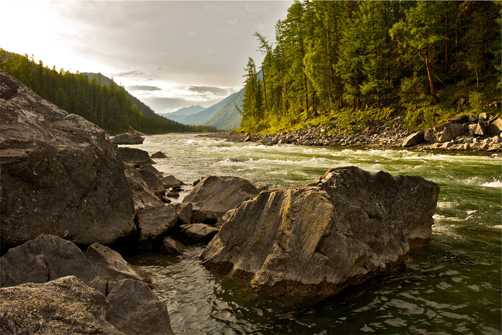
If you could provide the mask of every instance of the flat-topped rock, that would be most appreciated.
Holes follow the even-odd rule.
[[[113,144],[141,144],[143,143],[145,139],[146,138],[141,135],[143,134],[129,132],[128,133],[124,133],[114,136],[111,140]]]

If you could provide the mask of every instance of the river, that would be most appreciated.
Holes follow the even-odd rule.
[[[169,157],[156,160],[156,168],[166,174],[171,174],[188,184],[204,175],[229,175],[242,177],[254,182],[267,182],[271,188],[308,183],[316,180],[330,168],[351,165],[373,172],[381,170],[397,175],[418,175],[437,183],[441,187],[429,248],[413,253],[407,272],[381,277],[319,303],[293,306],[259,296],[244,284],[208,271],[201,264],[199,257],[203,246],[191,246],[184,255],[172,256],[149,254],[133,257],[127,260],[151,274],[157,295],[167,303],[173,329],[176,334],[320,334],[501,334],[501,216],[502,198],[501,159],[499,155],[450,152],[421,152],[393,149],[306,147],[290,145],[265,146],[254,143],[229,143],[201,137],[193,134],[148,135],[143,145],[133,146],[150,152],[162,151]]]

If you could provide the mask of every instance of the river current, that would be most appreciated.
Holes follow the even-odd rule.
[[[501,232],[502,184],[500,155],[448,152],[421,152],[393,149],[310,147],[290,145],[264,146],[257,143],[230,143],[190,134],[148,135],[143,145],[133,146],[152,153],[161,151],[168,155],[167,159],[156,159],[156,169],[167,174],[171,174],[188,184],[205,175],[229,175],[242,177],[254,182],[267,182],[270,188],[302,184],[315,181],[330,168],[353,165],[372,172],[383,170],[392,174],[417,175],[437,183],[441,187],[429,248],[412,253],[409,268],[406,272],[377,278],[322,302],[291,306],[283,301],[270,300],[257,294],[245,285],[209,271],[202,266],[199,258],[204,246],[191,246],[185,254],[178,256],[151,254],[136,256],[127,260],[151,275],[157,295],[167,304],[175,334],[455,334],[501,334]],[[185,194],[192,188],[187,185]]]

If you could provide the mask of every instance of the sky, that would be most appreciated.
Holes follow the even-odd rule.
[[[44,65],[74,72],[99,72],[121,84],[131,93],[153,109],[158,114],[172,112],[184,107],[195,105],[209,107],[242,88],[244,69],[250,56],[259,65],[263,58],[257,39],[253,34],[257,31],[274,43],[276,21],[285,19],[293,0],[271,1],[95,1],[69,0],[1,0],[0,47],[6,51],[33,56],[36,62],[42,61]]]

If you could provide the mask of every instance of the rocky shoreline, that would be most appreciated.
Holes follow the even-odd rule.
[[[490,116],[485,113],[475,116],[462,116],[451,119],[448,123],[421,131],[411,132],[403,127],[403,120],[399,116],[389,123],[374,121],[359,133],[351,134],[343,131],[334,126],[317,126],[309,125],[308,129],[302,129],[291,132],[264,135],[245,133],[230,132],[216,133],[200,135],[234,142],[256,142],[268,146],[282,144],[291,144],[307,146],[356,147],[385,148],[400,148],[404,147],[414,150],[464,151],[477,152],[489,152],[500,153],[502,148],[501,132],[502,128],[502,121],[499,115]]]

